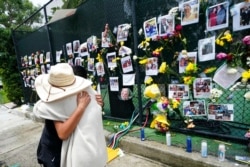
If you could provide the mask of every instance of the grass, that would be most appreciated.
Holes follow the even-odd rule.
[[[10,102],[7,97],[4,91],[2,90],[4,89],[0,89],[0,104],[4,104]]]

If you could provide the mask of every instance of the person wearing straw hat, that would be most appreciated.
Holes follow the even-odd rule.
[[[63,167],[82,167],[80,166],[102,167],[106,165],[107,159],[107,153],[105,139],[103,130],[101,106],[97,102],[95,97],[96,93],[91,86],[92,82],[79,76],[75,76],[72,67],[67,63],[60,63],[51,67],[49,74],[44,74],[37,77],[35,81],[35,87],[40,100],[35,105],[33,110],[35,115],[46,120],[52,120],[55,122],[63,122],[65,126],[59,126],[55,123],[55,128],[59,138],[63,140],[61,150],[61,155],[60,166]],[[51,162],[56,161],[55,157],[51,159]]]

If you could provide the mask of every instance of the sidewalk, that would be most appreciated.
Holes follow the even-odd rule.
[[[127,136],[124,136],[119,143],[119,148],[125,152],[131,154],[135,154],[139,156],[144,157],[147,159],[164,164],[175,167],[213,167],[243,167],[248,165],[243,164],[239,164],[239,163],[226,160],[220,163],[217,158],[209,155],[207,158],[202,158],[199,152],[188,153],[182,148],[171,146],[167,146],[154,141],[141,141],[139,138]],[[38,119],[32,114],[32,108],[26,105],[22,106],[17,108],[11,109],[11,112],[18,115],[22,117],[28,118],[34,121],[39,122],[43,121]],[[107,141],[114,135],[110,132],[105,130],[105,134]],[[121,167],[121,164],[117,159],[117,165]],[[5,107],[10,107],[13,105],[9,104]],[[120,160],[124,157],[119,157]]]

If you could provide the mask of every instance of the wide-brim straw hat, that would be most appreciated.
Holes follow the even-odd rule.
[[[78,93],[82,91],[89,86],[91,86],[92,82],[88,80],[78,76],[75,76],[72,67],[67,63],[60,63],[50,67],[51,68],[49,74],[43,74],[38,76],[35,81],[35,87],[38,95],[42,101],[49,102],[55,101]]]

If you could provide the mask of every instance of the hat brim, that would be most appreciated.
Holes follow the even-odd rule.
[[[45,102],[50,102],[54,101],[67,97],[71,95],[76,94],[82,91],[86,88],[90,86],[91,86],[92,82],[88,80],[78,76],[75,76],[75,80],[73,84],[68,86],[62,87],[57,87],[53,86],[48,82],[49,74],[45,74],[37,77],[35,81],[35,85],[36,91],[41,100]]]

